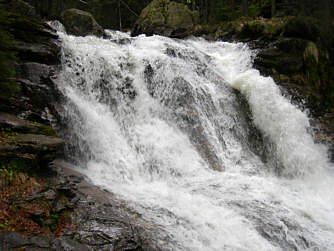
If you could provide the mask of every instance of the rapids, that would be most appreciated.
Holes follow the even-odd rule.
[[[67,154],[76,164],[78,170],[89,178],[91,182],[110,191],[148,222],[154,223],[159,230],[152,232],[153,240],[161,250],[217,251],[228,250],[334,250],[334,188],[333,166],[329,163],[325,146],[314,144],[307,116],[290,103],[282,94],[271,78],[261,76],[258,71],[252,68],[252,61],[255,55],[244,43],[209,42],[198,38],[179,40],[156,36],[149,37],[143,36],[132,38],[126,33],[107,31],[109,37],[104,39],[91,36],[75,37],[59,31],[63,46],[61,79],[59,87],[66,99],[64,103],[64,120],[68,127],[64,136],[67,142]]]

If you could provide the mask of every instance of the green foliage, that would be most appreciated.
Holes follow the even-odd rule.
[[[3,172],[7,174],[12,173],[12,174],[21,172],[25,173],[29,173],[31,170],[23,160],[17,159],[11,159],[13,160],[9,160],[6,164],[2,164],[0,171],[1,172]]]
[[[17,134],[16,132],[12,132],[11,128],[0,128],[0,142],[3,141],[8,140],[6,139],[10,139],[16,136]]]
[[[14,79],[15,75],[15,72],[13,63],[15,59],[15,55],[13,51],[12,52],[12,48],[14,41],[13,36],[9,33],[10,23],[9,14],[0,7],[0,99],[6,99],[19,90]]]
[[[9,184],[13,181],[14,177],[14,173],[13,169],[10,168],[5,166],[6,165],[2,165],[0,169],[0,176],[4,176],[3,175],[8,179],[9,183]]]

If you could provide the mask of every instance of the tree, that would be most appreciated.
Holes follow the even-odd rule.
[[[331,7],[330,4],[330,0],[320,0],[320,8],[321,12],[320,14],[322,26],[323,30],[328,34],[330,34],[331,30],[331,15],[330,11]]]
[[[242,7],[243,11],[243,16],[248,17],[248,0],[242,0],[242,5],[243,9]]]
[[[276,14],[276,0],[272,0],[271,3],[272,3],[271,6],[271,15],[273,18]]]

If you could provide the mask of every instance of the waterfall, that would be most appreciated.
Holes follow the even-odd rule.
[[[154,224],[160,231],[153,231],[154,241],[161,250],[217,251],[226,250],[334,250],[334,182],[332,165],[328,162],[326,148],[313,141],[307,116],[284,98],[271,78],[261,76],[258,71],[252,68],[252,61],[255,55],[244,43],[209,42],[198,38],[179,40],[156,36],[149,37],[143,36],[132,38],[126,33],[108,31],[108,38],[77,37],[58,32],[63,43],[62,58],[62,71],[58,87],[66,98],[63,115],[68,127],[64,136],[67,142],[67,154],[76,164],[78,170],[89,178],[91,182],[111,192],[146,221]]]

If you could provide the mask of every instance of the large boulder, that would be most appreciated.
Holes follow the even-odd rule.
[[[76,9],[70,9],[63,11],[61,14],[61,20],[66,29],[67,33],[79,36],[93,35],[98,36],[102,36],[104,32],[102,27],[98,24],[92,15],[88,12]]]
[[[155,34],[160,35],[171,37],[182,38],[187,36],[191,34],[195,27],[198,22],[199,17],[198,12],[189,10],[186,5],[179,3],[174,2],[167,0],[154,0],[141,12],[140,16],[135,25],[132,32],[132,36],[135,36],[141,34],[151,35]]]

